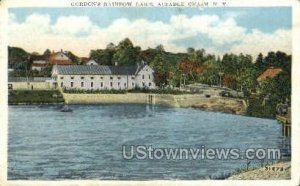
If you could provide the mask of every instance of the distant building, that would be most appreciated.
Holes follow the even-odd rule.
[[[86,64],[89,60],[89,58],[85,57],[81,57],[80,60],[81,65],[82,64]]]
[[[51,53],[49,59],[50,64],[55,65],[71,65],[73,64],[72,60],[68,57],[66,53],[62,52],[64,51],[62,50],[59,52]]]
[[[98,65],[98,63],[94,60],[93,59],[89,60],[89,61],[84,64],[86,65]]]
[[[281,68],[277,68],[271,67],[267,69],[257,78],[258,83],[259,82],[261,82],[267,79],[268,78],[273,78],[277,76],[282,70]]]
[[[152,89],[156,88],[154,80],[154,71],[151,67],[147,65],[127,66],[116,66],[94,65],[54,65],[52,71],[52,76],[57,86],[68,89],[79,89],[88,90],[92,89],[97,90],[109,90],[113,89],[120,90],[133,89],[137,87],[141,88],[145,88]]]
[[[48,58],[44,55],[32,55],[31,57],[32,63],[31,70],[35,70],[40,71],[46,67],[49,63]]]

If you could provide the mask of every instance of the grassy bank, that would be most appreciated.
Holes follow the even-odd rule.
[[[53,90],[10,90],[9,93],[8,100],[8,104],[12,105],[17,104],[46,104],[63,103],[64,101],[63,97],[62,96],[59,91]]]

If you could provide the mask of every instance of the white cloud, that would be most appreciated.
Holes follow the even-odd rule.
[[[59,17],[56,23],[52,28],[54,33],[57,34],[67,35],[72,34],[70,35],[85,34],[89,34],[92,29],[97,29],[92,23],[88,17],[84,16],[70,16],[66,17]]]
[[[291,32],[290,30],[286,30],[280,29],[271,34],[265,33],[264,33],[258,30],[252,30],[251,33],[244,35],[241,39],[241,43],[235,45],[231,48],[231,52],[236,53],[240,53],[240,52],[252,54],[257,54],[261,52],[265,54],[270,51],[279,51],[277,50],[288,52],[286,53],[291,53],[291,42],[292,44]]]
[[[88,56],[90,49],[103,48],[110,42],[117,43],[126,37],[130,38],[134,44],[138,45],[145,49],[149,47],[154,47],[162,43],[167,51],[180,52],[185,51],[187,47],[204,48],[209,52],[220,54],[227,52],[240,53],[248,53],[256,56],[259,52],[266,53],[272,50],[280,50],[291,53],[291,31],[281,29],[277,30],[272,33],[265,33],[259,30],[249,30],[238,25],[235,20],[234,16],[227,16],[225,19],[215,15],[198,15],[191,17],[184,15],[173,15],[168,22],[164,22],[158,21],[154,22],[144,19],[138,19],[133,21],[123,18],[117,19],[106,27],[101,27],[91,21],[89,17],[85,16],[66,16],[60,17],[51,25],[50,15],[44,14],[33,14],[27,17],[24,22],[18,23],[13,14],[10,14],[10,23],[9,27],[10,31],[10,45],[22,47],[29,51],[43,52],[47,48],[55,50],[63,49],[72,51],[76,54],[82,56]],[[212,43],[198,43],[193,46],[183,46],[174,41],[200,37],[206,36]],[[224,45],[229,46],[225,50]]]

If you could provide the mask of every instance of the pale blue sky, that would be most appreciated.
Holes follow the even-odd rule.
[[[63,16],[75,15],[79,16],[85,15],[90,17],[93,22],[102,26],[108,26],[112,21],[121,17],[127,18],[131,20],[143,18],[153,21],[160,21],[167,22],[172,15],[180,14],[184,14],[189,16],[205,14],[212,15],[218,15],[224,17],[234,13],[240,14],[236,20],[238,24],[250,29],[256,28],[266,32],[270,32],[280,28],[291,28],[291,16],[292,12],[290,7],[269,7],[265,8],[257,7],[239,7],[221,8],[218,7],[214,8],[206,8],[201,10],[197,8],[126,8],[22,8],[10,9],[10,12],[15,14],[19,23],[25,20],[27,16],[31,15],[32,13],[47,14],[51,15],[51,19],[52,23],[56,21],[58,17]]]
[[[236,33],[241,33],[246,36],[242,40],[234,39],[228,41],[218,42],[215,37],[209,36],[209,32],[200,32],[196,34],[192,34],[182,38],[178,37],[171,40],[167,43],[160,43],[164,45],[170,45],[170,50],[177,46],[178,50],[189,47],[202,47],[207,46],[213,50],[215,49],[217,53],[231,50],[236,45],[247,41],[246,35],[248,34],[248,40],[255,31],[255,30],[260,32],[258,37],[262,38],[268,35],[276,37],[283,37],[277,30],[291,31],[292,11],[290,7],[267,7],[263,8],[259,7],[241,7],[205,8],[201,9],[197,8],[146,8],[13,8],[9,9],[9,13],[14,16],[14,23],[21,25],[29,17],[34,14],[39,15],[47,15],[50,19],[50,26],[55,25],[58,19],[62,17],[75,16],[84,16],[88,18],[93,25],[103,29],[110,27],[114,21],[124,18],[131,22],[142,19],[152,23],[159,21],[163,22],[165,24],[169,24],[172,16],[183,15],[187,16],[188,19],[197,16],[218,16],[218,24],[219,24],[229,19],[234,19],[234,26],[245,30]],[[232,37],[238,37],[240,36],[233,33]],[[128,33],[127,37],[131,38],[131,35]],[[150,43],[148,47],[153,47]],[[282,45],[279,49],[283,49]],[[89,33],[84,33],[88,36]],[[34,48],[33,50],[39,50]]]

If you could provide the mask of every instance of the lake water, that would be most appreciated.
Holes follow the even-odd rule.
[[[41,180],[58,179],[84,179],[123,180],[132,179],[136,180],[165,179],[181,179],[185,180],[198,179],[206,179],[210,176],[231,172],[246,165],[246,160],[168,160],[164,158],[160,160],[136,160],[125,160],[122,155],[122,145],[150,145],[154,148],[164,147],[169,148],[178,148],[182,147],[191,148],[203,146],[207,148],[278,148],[282,141],[280,134],[280,125],[274,120],[254,118],[242,116],[202,111],[194,109],[172,108],[158,106],[110,104],[112,105],[71,105],[73,113],[66,113],[60,112],[60,106],[9,106],[8,180],[21,179],[37,179]]]

